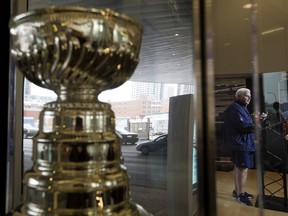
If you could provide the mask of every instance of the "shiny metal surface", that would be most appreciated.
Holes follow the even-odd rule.
[[[127,16],[119,14],[109,9],[102,9],[78,7],[74,6],[66,7],[50,7],[42,9],[36,9],[32,11],[18,15],[10,23],[13,42],[13,47],[12,54],[17,59],[16,64],[20,67],[26,78],[35,84],[55,91],[58,93],[63,92],[74,87],[85,89],[94,89],[101,91],[117,87],[129,79],[138,64],[138,58],[142,36],[142,26],[135,20]]]
[[[12,38],[12,53],[15,63],[25,77],[38,86],[53,90],[58,96],[57,100],[46,104],[40,114],[39,132],[33,139],[33,167],[25,173],[24,180],[23,205],[20,212],[14,214],[29,215],[53,215],[57,216],[76,215],[150,215],[147,211],[130,199],[129,180],[126,168],[120,162],[120,139],[115,132],[115,117],[110,104],[99,102],[97,96],[104,90],[114,88],[124,83],[133,73],[138,63],[138,57],[141,45],[142,27],[137,21],[132,18],[108,9],[102,9],[66,6],[33,10],[19,15],[13,18],[10,23],[10,30]]]

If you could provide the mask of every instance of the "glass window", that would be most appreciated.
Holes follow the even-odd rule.
[[[23,138],[24,160],[24,177],[34,166],[49,173],[55,166],[64,172],[69,176],[73,170],[77,173],[91,169],[99,162],[112,166],[123,155],[123,164],[127,169],[129,176],[126,180],[129,185],[132,201],[142,206],[153,215],[159,214],[166,215],[170,212],[176,211],[183,215],[189,212],[197,212],[196,174],[197,170],[196,155],[196,133],[194,129],[197,95],[196,76],[193,68],[192,7],[191,1],[158,1],[133,2],[129,1],[77,1],[72,3],[68,1],[42,1],[28,0],[28,10],[33,10],[48,6],[75,5],[86,7],[110,8],[120,13],[126,14],[139,21],[144,28],[138,65],[131,76],[126,77],[122,85],[118,84],[105,91],[98,90],[100,94],[98,98],[84,91],[67,97],[64,91],[56,92],[41,87],[49,84],[44,81],[40,83],[32,82],[34,78],[24,79],[24,94],[23,121],[28,124],[40,130],[36,135]],[[168,177],[175,175],[174,171],[168,167],[173,158],[173,153],[167,147],[168,143],[178,149],[175,153],[185,155],[182,162],[186,164],[183,175],[189,176],[188,179],[175,178],[168,182]],[[175,99],[180,101],[184,106],[180,117],[189,121],[172,132],[169,123],[174,112],[178,115],[178,108],[171,108],[170,101]],[[167,133],[171,134],[172,142],[165,140],[159,148],[148,148],[149,154],[143,155],[144,150],[138,151],[136,146]],[[133,145],[126,141],[134,138],[128,134],[120,137],[127,140],[114,143],[116,135],[115,128],[138,134],[137,143]],[[168,204],[177,202],[167,198],[180,196],[179,191],[175,193],[173,187],[181,183],[185,195],[181,200],[186,202],[186,207]],[[91,199],[91,193],[83,193],[87,196],[86,203],[77,202],[78,208],[89,207],[95,199]],[[64,49],[66,37],[60,32],[56,39],[50,43],[63,43],[60,49]],[[73,200],[67,197],[75,197],[74,192],[61,194],[61,199]],[[37,196],[47,196],[37,191],[30,191],[23,196],[30,196],[32,192]],[[81,74],[77,76],[70,75],[64,76],[65,80],[80,78]],[[57,203],[62,207],[69,207],[70,203]],[[97,205],[101,205],[101,195],[99,195]],[[93,63],[86,60],[84,67]],[[69,160],[71,155],[78,160]],[[125,35],[125,31],[121,31],[121,37]],[[124,191],[114,191],[125,195]],[[118,80],[116,76],[110,82]],[[78,148],[81,142],[84,148]],[[117,197],[122,200],[129,197]],[[100,81],[95,80],[95,87]],[[58,63],[54,62],[56,70]],[[111,190],[107,194],[115,193]],[[91,57],[88,52],[87,59]],[[37,79],[42,79],[40,74]],[[77,106],[77,111],[72,107]],[[178,162],[175,167],[179,166]]]
[[[287,17],[286,3],[282,1],[237,1],[222,0],[214,3],[212,13],[213,38],[215,79],[215,109],[217,147],[216,152],[216,185],[218,209],[218,214],[222,216],[223,212],[233,215],[253,215],[260,214],[271,215],[276,214],[282,215],[287,214],[287,190],[286,186],[287,160],[287,149],[282,148],[285,146],[285,132],[281,129],[285,128],[286,121],[284,115],[281,117],[287,101],[287,81],[286,76],[287,64],[286,43],[287,39],[286,32],[287,20],[283,19]],[[225,109],[236,100],[235,93],[239,88],[250,88],[252,97],[251,101],[247,107],[249,114],[252,118],[255,125],[254,131],[256,143],[253,161],[255,165],[249,168],[246,177],[242,178],[246,189],[237,186],[237,182],[233,170],[236,163],[235,150],[231,153],[232,143],[226,141],[229,136],[225,130]],[[254,206],[246,210],[246,205]],[[234,199],[244,205],[239,205]]]

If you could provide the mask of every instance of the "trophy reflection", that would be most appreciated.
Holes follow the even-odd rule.
[[[130,197],[129,180],[126,168],[120,162],[121,149],[120,139],[115,132],[115,116],[109,104],[98,101],[98,95],[103,91],[118,87],[128,80],[132,75],[138,63],[142,37],[142,26],[132,18],[109,9],[86,8],[75,6],[39,8],[16,16],[10,20],[10,29],[12,41],[12,55],[16,65],[28,80],[41,87],[53,90],[57,95],[57,100],[44,105],[39,117],[39,132],[33,139],[33,167],[25,173],[23,184],[24,189],[22,208],[16,213],[22,215],[84,216],[105,215],[151,215],[139,205],[132,202]]]

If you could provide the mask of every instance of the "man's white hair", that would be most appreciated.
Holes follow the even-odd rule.
[[[250,93],[250,89],[246,88],[241,88],[237,90],[235,94],[235,98],[237,99],[242,98],[240,97],[247,93]]]

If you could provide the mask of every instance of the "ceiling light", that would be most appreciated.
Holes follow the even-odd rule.
[[[249,9],[252,8],[252,4],[250,3],[246,4],[242,7],[245,9]]]
[[[261,35],[269,34],[272,33],[286,29],[283,27],[279,27],[277,28],[272,29],[262,32],[261,31]]]
[[[243,4],[243,9],[251,9],[253,6],[253,4],[249,3],[244,5]],[[254,4],[255,8],[257,5],[258,4]]]

